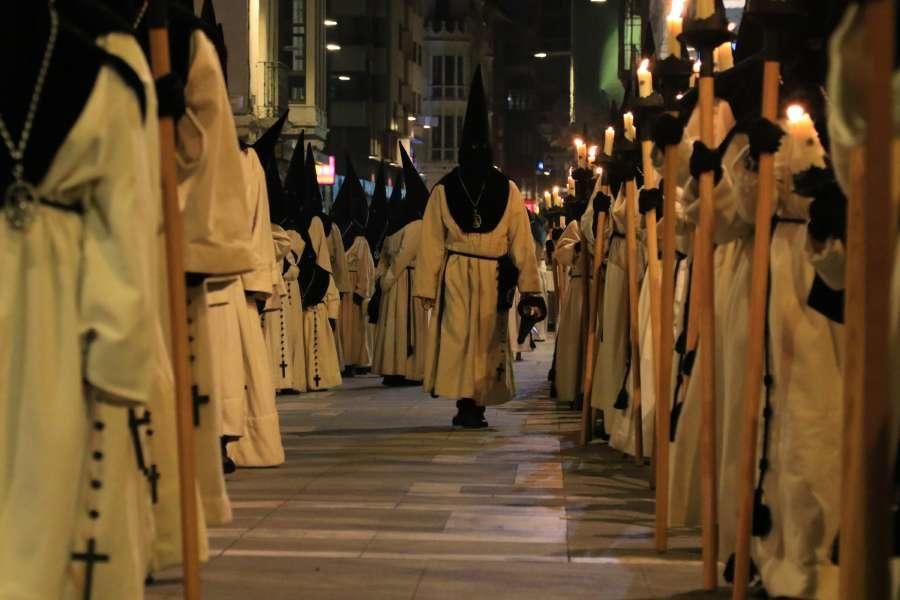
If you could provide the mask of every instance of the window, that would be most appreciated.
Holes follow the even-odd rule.
[[[463,116],[459,115],[451,114],[436,117],[437,123],[431,130],[431,161],[455,161],[457,156],[459,141],[462,135],[463,121]]]
[[[305,6],[305,0],[292,0],[292,12],[291,71],[289,75],[290,96],[292,101],[306,102],[306,74],[305,19],[306,15]]]
[[[443,98],[465,98],[465,78],[463,56],[448,55],[446,56],[434,56],[432,64],[432,82],[431,97],[436,99]]]

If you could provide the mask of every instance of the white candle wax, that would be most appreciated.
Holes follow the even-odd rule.
[[[605,130],[604,139],[604,144],[603,153],[607,156],[611,156],[613,151],[613,147],[615,135],[615,129],[611,126]]]
[[[639,98],[645,98],[649,96],[653,93],[653,81],[652,74],[649,70],[649,60],[644,58],[637,72],[639,92]]]
[[[790,165],[791,170],[796,173],[804,171],[813,166],[820,168],[825,168],[824,151],[814,124],[809,114],[800,105],[793,105],[788,108],[787,130],[791,138]]]
[[[669,54],[681,58],[682,48],[680,41],[676,38],[683,32],[683,18],[684,4],[683,0],[672,0],[670,11],[667,17],[666,25],[667,27],[667,44]]]
[[[634,127],[634,115],[630,112],[628,112],[623,115],[624,133],[627,140],[634,141],[636,131]]]

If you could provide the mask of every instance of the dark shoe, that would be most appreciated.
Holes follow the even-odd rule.
[[[464,426],[464,423],[468,420],[468,416],[475,406],[473,399],[463,399],[456,401],[457,413],[453,418],[452,421],[453,426]]]
[[[383,377],[382,384],[388,387],[396,387],[401,385],[404,380],[403,376],[393,375],[387,375]]]
[[[235,472],[237,468],[235,462],[226,455],[223,459],[223,471],[225,475],[229,475]]]
[[[465,414],[462,420],[462,427],[468,429],[476,429],[487,428],[489,425],[484,416],[485,412],[485,407],[479,406],[475,406]]]
[[[421,381],[411,380],[404,377],[401,385],[405,387],[418,387],[422,385],[424,383]]]
[[[220,436],[220,446],[223,464],[223,471],[226,475],[234,473],[236,470],[236,465],[232,459],[228,456],[227,449],[227,445],[238,440],[239,438],[235,436]]]
[[[353,366],[347,366],[342,373],[342,377],[345,378],[354,378],[355,374],[355,371]]]

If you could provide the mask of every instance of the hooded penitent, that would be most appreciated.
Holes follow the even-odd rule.
[[[430,194],[427,187],[421,178],[414,164],[402,144],[400,144],[400,149],[403,167],[403,177],[406,189],[405,200],[410,222],[421,219],[424,214]]]
[[[270,213],[270,221],[287,229],[293,228],[283,226],[286,222],[289,226],[294,218],[289,212],[284,204],[282,183],[278,172],[277,161],[275,154],[275,147],[279,140],[288,115],[287,110],[279,119],[250,146],[254,149],[266,175],[266,183],[269,201]]]
[[[505,213],[509,192],[509,180],[493,166],[488,109],[480,66],[476,70],[472,81],[459,149],[459,166],[444,177],[441,183],[445,190],[448,209],[457,225],[466,233],[487,233],[495,228]]]
[[[302,210],[309,217],[318,216],[322,222],[326,237],[330,235],[333,223],[332,219],[327,215],[323,211],[324,204],[322,195],[319,187],[314,154],[311,145],[307,145],[306,154],[305,172],[306,186],[306,192],[303,197]]]
[[[298,218],[298,225],[304,221],[308,227],[308,217],[300,218],[303,213],[304,198],[307,194],[305,168],[305,131],[301,131],[299,138],[294,146],[284,183],[284,191],[290,209]]]
[[[367,239],[376,262],[377,263],[381,248],[386,232],[388,224],[388,206],[386,186],[386,176],[383,162],[379,167],[378,173],[376,178],[375,187],[369,211],[369,217],[366,235]]]

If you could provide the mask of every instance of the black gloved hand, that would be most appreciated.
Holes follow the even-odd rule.
[[[679,144],[683,138],[684,134],[684,125],[678,117],[667,113],[661,114],[655,124],[652,137],[655,145],[661,149],[671,146]]]
[[[598,192],[593,199],[593,208],[595,216],[603,212],[609,212],[611,207],[612,200],[610,196],[602,192]]]
[[[794,191],[797,195],[813,198],[822,190],[833,184],[836,181],[834,171],[829,167],[823,169],[813,166],[802,172],[798,173],[793,176],[793,185]]]
[[[256,298],[255,301],[256,307],[258,312],[261,314],[263,313],[265,309],[266,301],[262,299]]]
[[[781,144],[781,139],[785,135],[785,131],[777,124],[764,118],[760,117],[749,124],[746,129],[749,139],[749,148],[750,156],[757,162],[761,154],[765,153],[770,154],[777,152]]]
[[[836,239],[846,239],[847,223],[847,199],[835,181],[818,191],[809,207],[810,220],[808,226],[809,235],[815,240],[823,242],[831,238]]]
[[[641,172],[641,163],[642,159],[640,152],[628,151],[619,155],[613,174],[619,180],[625,182],[637,179]]]
[[[363,304],[364,299],[361,295],[357,293],[353,293],[353,301],[355,305],[360,306]]]
[[[645,215],[652,210],[657,211],[657,219],[660,215],[662,210],[662,193],[660,189],[645,189],[640,190],[638,202],[640,214]]]
[[[184,83],[176,73],[172,72],[160,78],[156,79],[155,84],[158,103],[158,111],[159,117],[172,117],[176,122],[186,113],[186,103],[184,91]]]
[[[715,178],[715,183],[718,184],[723,175],[722,161],[721,156],[718,151],[710,149],[700,141],[694,141],[693,150],[690,160],[690,172],[694,179],[699,180],[702,173],[707,172],[714,172]]]
[[[576,242],[574,246],[574,249],[576,253],[580,253],[582,248],[582,244],[579,240],[579,242]]]

